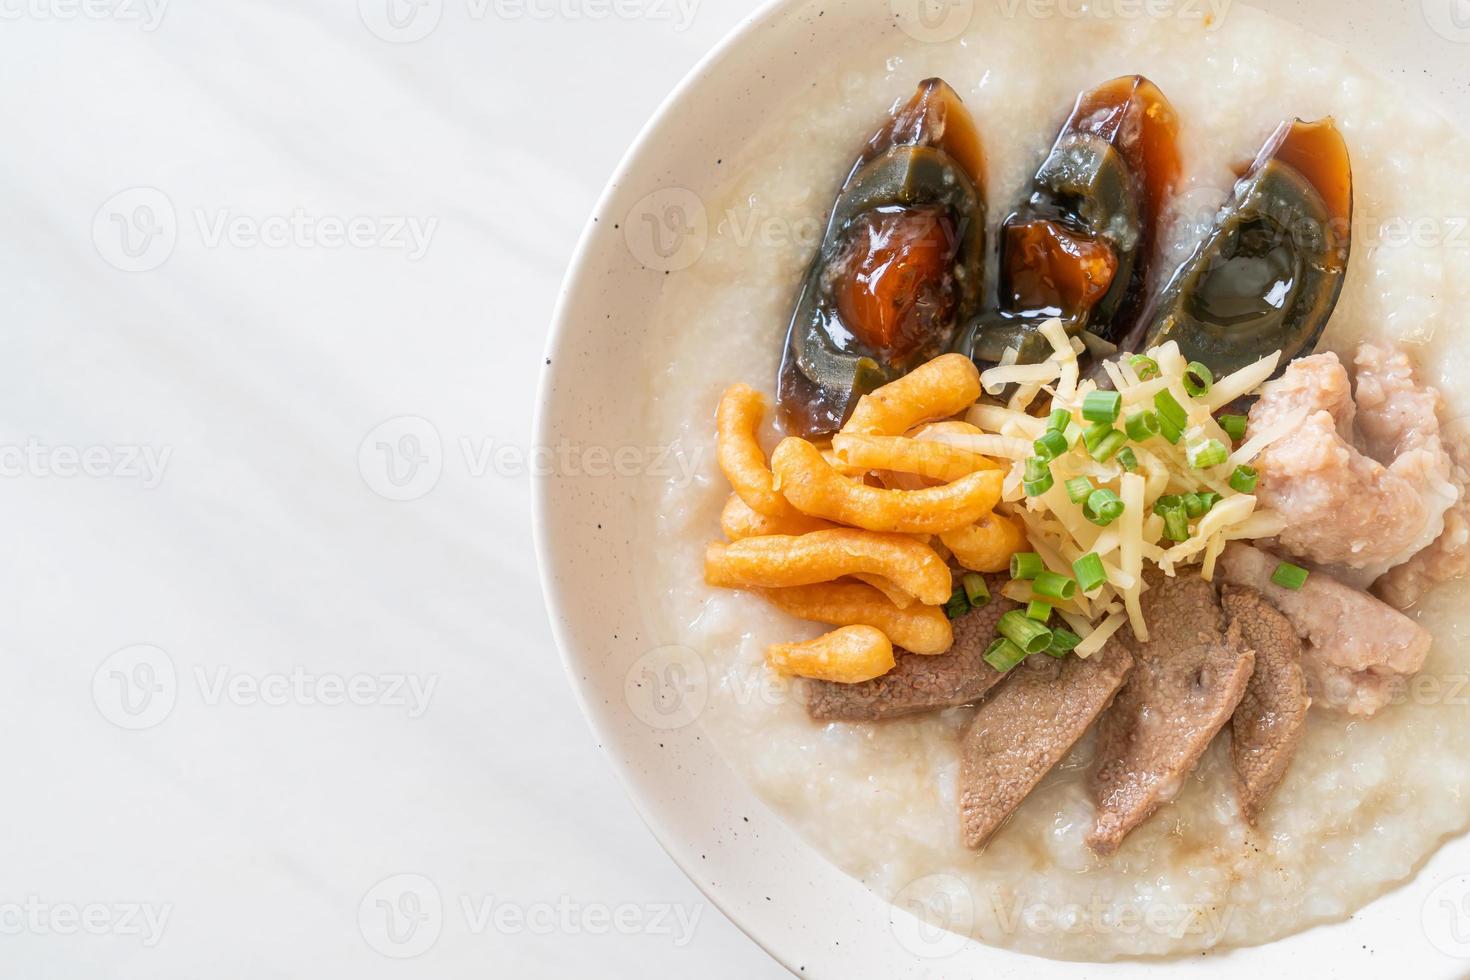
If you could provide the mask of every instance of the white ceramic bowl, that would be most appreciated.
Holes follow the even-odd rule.
[[[764,806],[704,739],[696,721],[706,683],[699,665],[661,650],[662,638],[648,632],[632,575],[635,497],[646,488],[636,477],[578,475],[549,475],[538,480],[536,529],[544,587],[557,640],[592,727],[651,830],[683,870],[731,919],[795,973],[820,978],[1020,976],[1087,977],[1279,975],[1381,976],[1385,969],[1416,978],[1465,976],[1470,967],[1470,869],[1470,841],[1446,843],[1410,883],[1379,899],[1344,923],[1320,927],[1269,945],[1183,959],[1098,965],[1044,961],[933,933],[829,864]],[[712,159],[732,155],[789,87],[898,29],[895,18],[912,17],[918,0],[780,0],[760,9],[695,69],[661,107],[614,175],[587,229],[565,282],[551,337],[539,411],[537,443],[615,448],[644,446],[636,380],[647,364],[642,322],[661,290],[664,274],[647,270],[622,224],[649,204],[677,204],[677,194],[714,192]],[[1281,0],[1257,4],[1374,60],[1387,73],[1416,87],[1463,125],[1470,122],[1470,0]],[[950,0],[949,13],[961,15],[971,0]]]

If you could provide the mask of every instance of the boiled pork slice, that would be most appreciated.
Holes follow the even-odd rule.
[[[1238,626],[1243,640],[1255,653],[1254,669],[1244,695],[1231,721],[1231,753],[1240,808],[1247,822],[1254,825],[1286,773],[1304,731],[1310,702],[1302,665],[1302,644],[1289,620],[1254,589],[1229,585],[1223,588],[1222,603],[1231,626]]]
[[[896,667],[885,676],[855,685],[812,680],[806,683],[808,713],[815,721],[876,721],[974,703],[1005,677],[982,659],[996,636],[997,624],[1003,614],[1019,606],[999,594],[1009,578],[998,575],[985,577],[992,596],[989,604],[954,620],[954,645],[948,653],[935,656],[918,655],[896,649]]]
[[[1219,574],[1225,582],[1255,588],[1292,623],[1298,635],[1307,642],[1302,661],[1313,702],[1358,715],[1372,715],[1392,701],[1404,680],[1421,669],[1432,641],[1431,635],[1416,623],[1374,596],[1342,583],[1320,571],[1313,572],[1299,591],[1276,586],[1270,579],[1282,560],[1260,549],[1237,542],[1227,546],[1219,561]]]
[[[1061,660],[1044,655],[1034,655],[1012,671],[1006,682],[979,709],[962,739],[960,789],[961,826],[967,846],[980,848],[1052,768],[1063,759],[1115,696],[1133,668],[1133,656],[1115,639],[1087,660],[1071,657]]]
[[[1172,579],[1150,572],[1142,609],[1152,636],[1146,644],[1125,636],[1137,663],[1133,673],[1101,720],[1098,751],[1089,782],[1097,812],[1087,843],[1097,854],[1113,854],[1127,834],[1176,796],[1213,738],[1231,718],[1243,696],[1253,671],[1254,657],[1237,624],[1228,627],[1213,585],[1190,573]]]

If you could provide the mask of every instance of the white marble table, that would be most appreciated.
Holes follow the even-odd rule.
[[[748,1],[604,0],[6,0],[0,7],[4,336],[0,361],[0,498],[6,516],[0,724],[7,742],[0,848],[0,975],[8,977],[732,977],[785,975],[685,880],[639,823],[581,718],[548,634],[531,548],[529,462],[532,401],[557,284],[601,185],[648,114],[689,67],[748,11]]]

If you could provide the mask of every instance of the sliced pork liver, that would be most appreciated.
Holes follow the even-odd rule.
[[[984,844],[1042,779],[1065,756],[1117,694],[1133,667],[1133,657],[1116,639],[1088,660],[1072,657],[1062,660],[1042,655],[1032,656],[1012,671],[1005,684],[981,705],[963,738],[961,753],[960,802],[962,831],[967,845],[976,849]]]
[[[1288,590],[1272,583],[1271,578],[1281,560],[1260,549],[1236,542],[1227,546],[1218,564],[1223,581],[1255,588],[1290,620],[1298,635],[1308,642],[1302,660],[1314,702],[1358,715],[1372,715],[1392,701],[1399,684],[1422,668],[1432,641],[1430,634],[1415,622],[1372,595],[1338,581],[1321,571],[1314,571],[1300,590]]]
[[[1161,805],[1173,799],[1215,735],[1227,723],[1242,698],[1253,669],[1254,657],[1236,624],[1228,628],[1213,586],[1186,570],[1177,579],[1149,574],[1150,589],[1143,597],[1143,612],[1152,634],[1148,644],[1123,637],[1138,663],[1101,723],[1098,750],[1090,782],[1097,813],[1087,844],[1098,854],[1112,854],[1126,836]]]
[[[995,638],[998,620],[1006,612],[1019,606],[998,593],[1008,580],[1005,576],[986,576],[993,599],[986,605],[954,621],[955,641],[949,653],[929,657],[897,650],[897,667],[884,677],[858,684],[840,684],[822,681],[807,681],[807,707],[809,715],[816,721],[872,721],[888,719],[977,702],[1004,677],[983,660],[984,653]]]
[[[1255,824],[1266,803],[1284,777],[1305,728],[1310,700],[1301,661],[1302,645],[1291,622],[1254,589],[1226,585],[1221,599],[1227,617],[1255,654],[1254,670],[1231,724],[1231,752],[1240,807],[1247,822]]]

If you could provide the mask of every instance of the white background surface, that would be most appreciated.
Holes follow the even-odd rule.
[[[8,0],[0,8],[4,334],[0,364],[0,492],[6,525],[0,721],[8,744],[0,853],[0,975],[8,977],[773,977],[785,974],[702,898],[646,834],[584,725],[550,639],[536,578],[530,531],[530,415],[549,319],[562,271],[605,179],[645,119],[688,68],[750,9],[748,0],[679,7],[670,0],[623,0],[621,17],[593,0],[420,0],[236,0]],[[383,18],[389,1],[410,21],[396,33]]]

